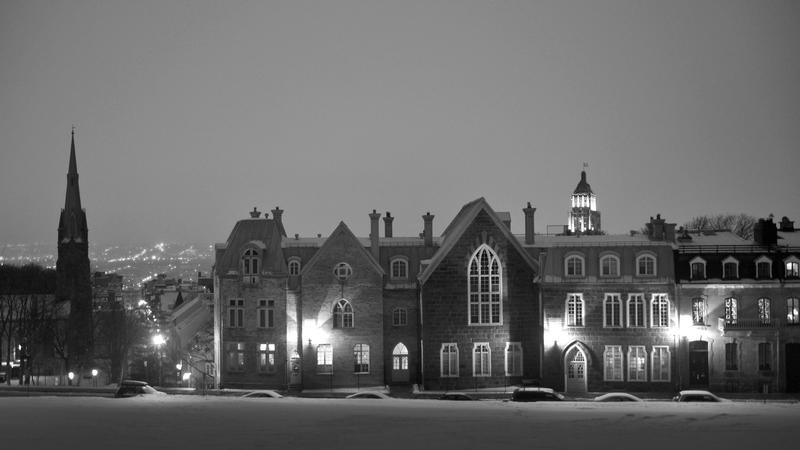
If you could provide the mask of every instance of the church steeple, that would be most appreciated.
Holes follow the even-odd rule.
[[[59,226],[59,242],[75,241],[78,242],[86,242],[87,238],[86,216],[81,206],[81,202],[76,157],[74,127],[71,134],[71,143],[65,200],[65,205],[62,211]]]
[[[589,165],[584,162],[584,170],[581,171],[581,177],[570,199],[571,206],[568,216],[568,228],[570,232],[591,233],[600,233],[600,213],[597,209],[597,202],[596,195],[592,190],[587,180],[586,169]]]

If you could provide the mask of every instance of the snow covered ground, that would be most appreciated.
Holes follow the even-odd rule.
[[[751,403],[693,404],[666,402],[647,402],[634,404],[577,402],[549,403],[517,403],[497,401],[454,402],[432,400],[362,400],[294,398],[274,399],[248,399],[175,395],[174,396],[120,399],[97,397],[0,397],[0,442],[5,449],[253,449],[270,448],[301,449],[324,448],[361,449],[468,449],[479,448],[506,449],[563,449],[582,448],[605,449],[773,449],[796,448],[800,410],[799,403]]]

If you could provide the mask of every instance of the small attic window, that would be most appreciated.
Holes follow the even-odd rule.
[[[288,267],[289,275],[290,275],[294,276],[299,275],[301,264],[299,259],[293,258],[288,263]]]

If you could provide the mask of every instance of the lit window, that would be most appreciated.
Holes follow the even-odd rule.
[[[645,327],[645,303],[643,294],[629,294],[627,306],[628,327]]]
[[[355,344],[353,351],[354,351],[354,373],[369,373],[369,344]]]
[[[656,272],[656,260],[654,256],[647,254],[638,256],[636,259],[637,276],[655,276]]]
[[[800,261],[795,257],[789,257],[785,262],[785,278],[796,278],[800,277]]]
[[[603,357],[604,359],[604,381],[623,381],[623,362],[622,347],[617,345],[606,345]]]
[[[605,298],[603,306],[604,310],[604,327],[622,327],[622,303],[619,294],[605,294]]]
[[[787,305],[787,323],[793,325],[800,324],[800,300],[797,298],[788,298],[786,303]]]
[[[765,325],[770,324],[771,320],[771,307],[769,298],[759,298],[757,304],[758,302],[758,315],[760,324]]]
[[[772,279],[772,262],[769,258],[765,256],[760,256],[756,261],[756,279]]]
[[[393,326],[407,326],[407,310],[404,308],[395,308],[393,311]]]
[[[507,342],[505,350],[505,376],[522,376],[523,372],[523,356],[521,343],[517,342]]]
[[[738,268],[738,261],[732,257],[727,257],[723,262],[723,279],[739,279]]]
[[[568,294],[566,304],[567,321],[567,326],[571,326],[580,327],[584,326],[584,306],[582,294]]]
[[[652,372],[651,377],[651,381],[659,381],[666,382],[670,381],[670,373],[671,361],[669,347],[667,346],[654,346],[651,355],[651,366]]]
[[[763,343],[758,343],[758,358],[759,370],[763,371],[767,371],[771,370],[772,362],[772,344],[767,342]]]
[[[692,298],[692,313],[693,325],[705,325],[706,306],[704,298]]]
[[[669,327],[669,303],[666,294],[653,294],[651,301],[651,327]]]
[[[580,277],[584,276],[584,257],[577,255],[573,255],[566,258],[565,263],[565,270],[566,276],[575,277]]]
[[[402,258],[398,258],[392,260],[390,264],[390,271],[392,279],[406,279],[408,275],[408,263],[406,259]]]
[[[473,376],[478,377],[486,377],[491,375],[491,351],[488,343],[475,343],[473,351]]]
[[[276,373],[275,360],[275,343],[260,343],[258,351],[258,371],[261,373]]]
[[[392,354],[393,361],[392,366],[392,370],[408,370],[408,351],[405,345],[399,342],[394,348]]]
[[[690,277],[691,280],[706,280],[706,261],[699,257],[696,257],[690,261],[691,274]]]
[[[229,372],[240,372],[244,371],[245,365],[245,342],[233,342],[228,344],[227,343],[228,351],[228,366],[227,368]]]
[[[599,274],[603,277],[619,277],[619,267],[620,265],[618,257],[613,255],[605,255],[600,260],[601,273]]]
[[[726,325],[736,325],[738,318],[738,304],[737,299],[733,298],[726,298],[724,301],[724,318]]]
[[[258,275],[259,259],[259,252],[254,249],[249,249],[244,252],[242,259],[243,267],[243,271],[244,275]]]
[[[469,307],[469,325],[484,324],[502,324],[501,301],[501,266],[496,254],[486,245],[482,245],[475,253],[469,263],[468,287]]]
[[[317,346],[317,373],[324,374],[332,374],[332,344],[321,344]]]
[[[233,328],[240,328],[244,327],[244,299],[229,299],[228,320],[228,327]]]
[[[628,380],[632,382],[647,381],[646,376],[646,362],[647,358],[644,346],[629,346],[628,351]]]
[[[340,281],[344,281],[348,279],[352,274],[352,269],[350,265],[346,263],[340,262],[334,267],[333,272],[335,277]]]
[[[352,307],[348,301],[344,299],[340,299],[334,306],[333,311],[333,328],[353,328],[354,324],[354,315]]]
[[[258,328],[270,328],[274,327],[275,310],[274,312],[275,302],[272,300],[259,300],[259,308],[257,312],[258,324]]]
[[[733,371],[738,370],[738,346],[736,342],[732,343],[725,343],[725,370]]]
[[[294,276],[299,275],[301,266],[300,260],[298,259],[291,259],[288,263],[288,267],[289,275],[290,275]]]
[[[458,368],[459,361],[458,348],[456,343],[446,343],[442,345],[440,352],[441,364],[441,377],[459,377],[459,366]]]

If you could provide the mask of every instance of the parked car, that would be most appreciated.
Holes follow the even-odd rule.
[[[240,397],[242,398],[283,398],[283,396],[277,392],[273,390],[255,390],[257,391],[252,391],[245,394]]]
[[[384,393],[375,391],[367,391],[363,392],[360,392],[346,396],[347,399],[392,399],[392,397]]]
[[[728,402],[729,400],[721,398],[708,391],[702,390],[682,390],[673,399],[673,401],[680,402]]]
[[[123,380],[120,384],[114,396],[118,398],[123,397],[131,397],[143,395],[168,395],[165,393],[157,390],[149,385],[147,382],[134,380]]]
[[[642,399],[634,395],[622,392],[614,392],[610,393],[604,394],[594,398],[593,401],[598,402],[642,402]]]
[[[459,392],[448,392],[439,397],[439,400],[444,400],[467,401],[471,401],[476,399],[465,393]]]
[[[527,388],[521,388],[517,389],[513,392],[511,400],[518,402],[556,401],[563,401],[566,397],[550,388],[536,387],[529,387]]]

